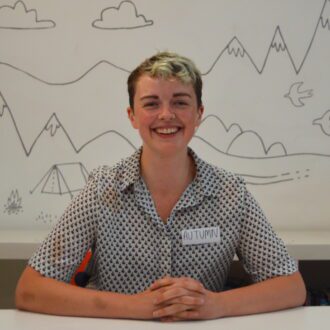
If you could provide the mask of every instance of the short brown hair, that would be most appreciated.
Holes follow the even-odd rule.
[[[127,83],[129,98],[129,103],[131,108],[134,109],[134,97],[136,89],[136,85],[138,80],[142,75],[146,74],[152,77],[165,78],[163,79],[175,78],[179,79],[183,83],[188,84],[192,83],[196,96],[198,108],[202,105],[202,84],[201,74],[194,62],[187,58],[175,53],[167,52],[159,52],[141,63],[137,68],[132,71],[128,78]]]

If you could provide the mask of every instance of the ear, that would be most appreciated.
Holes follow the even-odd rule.
[[[133,128],[137,129],[138,128],[135,115],[134,114],[134,110],[130,107],[128,107],[127,110],[127,114]]]
[[[202,118],[204,111],[204,107],[202,104],[198,109],[198,117],[196,127],[197,128],[200,124],[202,120]]]

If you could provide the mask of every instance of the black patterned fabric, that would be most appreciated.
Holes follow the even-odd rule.
[[[204,162],[192,150],[188,150],[195,161],[197,171],[195,179],[187,188],[172,211],[166,225],[159,217],[149,192],[140,174],[141,149],[112,167],[103,166],[93,171],[85,188],[74,199],[49,235],[29,261],[29,265],[45,276],[68,282],[88,250],[93,249],[95,267],[93,273],[93,283],[97,289],[132,294],[145,290],[154,281],[167,275],[175,277],[188,276],[201,281],[208,290],[221,291],[224,287],[231,263],[236,252],[247,271],[255,282],[281,275],[287,275],[297,271],[297,263],[288,254],[283,242],[278,238],[253,197],[248,191],[242,178]],[[182,230],[217,227],[220,233],[220,241],[211,243],[184,245],[182,239]]]

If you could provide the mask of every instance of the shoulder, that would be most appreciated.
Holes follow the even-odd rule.
[[[117,174],[120,167],[120,162],[112,166],[106,165],[99,166],[91,171],[89,175],[89,180],[93,180],[98,183],[103,182],[108,182],[112,181],[116,179],[116,174]]]
[[[124,190],[138,179],[140,174],[139,162],[140,156],[139,158],[140,152],[139,150],[132,155],[128,157],[121,160],[115,164],[111,166],[106,165],[100,166],[91,171],[89,175],[89,181],[93,181],[97,188],[100,194],[110,190],[113,191],[122,191]]]
[[[208,191],[211,195],[218,195],[222,193],[234,193],[232,192],[242,193],[245,191],[246,187],[245,181],[241,176],[221,167],[209,163],[203,160],[194,153],[194,157],[197,168],[197,178],[199,182],[203,185],[204,191]]]

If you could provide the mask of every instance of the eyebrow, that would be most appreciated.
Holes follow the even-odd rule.
[[[192,96],[188,93],[181,92],[179,93],[175,93],[174,92],[173,97],[187,97],[192,98]]]
[[[192,98],[192,96],[188,93],[182,92],[178,92],[180,93],[175,93],[174,92],[173,97],[187,97]],[[158,99],[160,98],[156,95],[145,95],[147,96],[142,96],[140,99],[141,101],[147,99]]]
[[[160,98],[156,95],[145,95],[147,96],[142,96],[140,99],[141,101],[147,99],[158,99]]]

